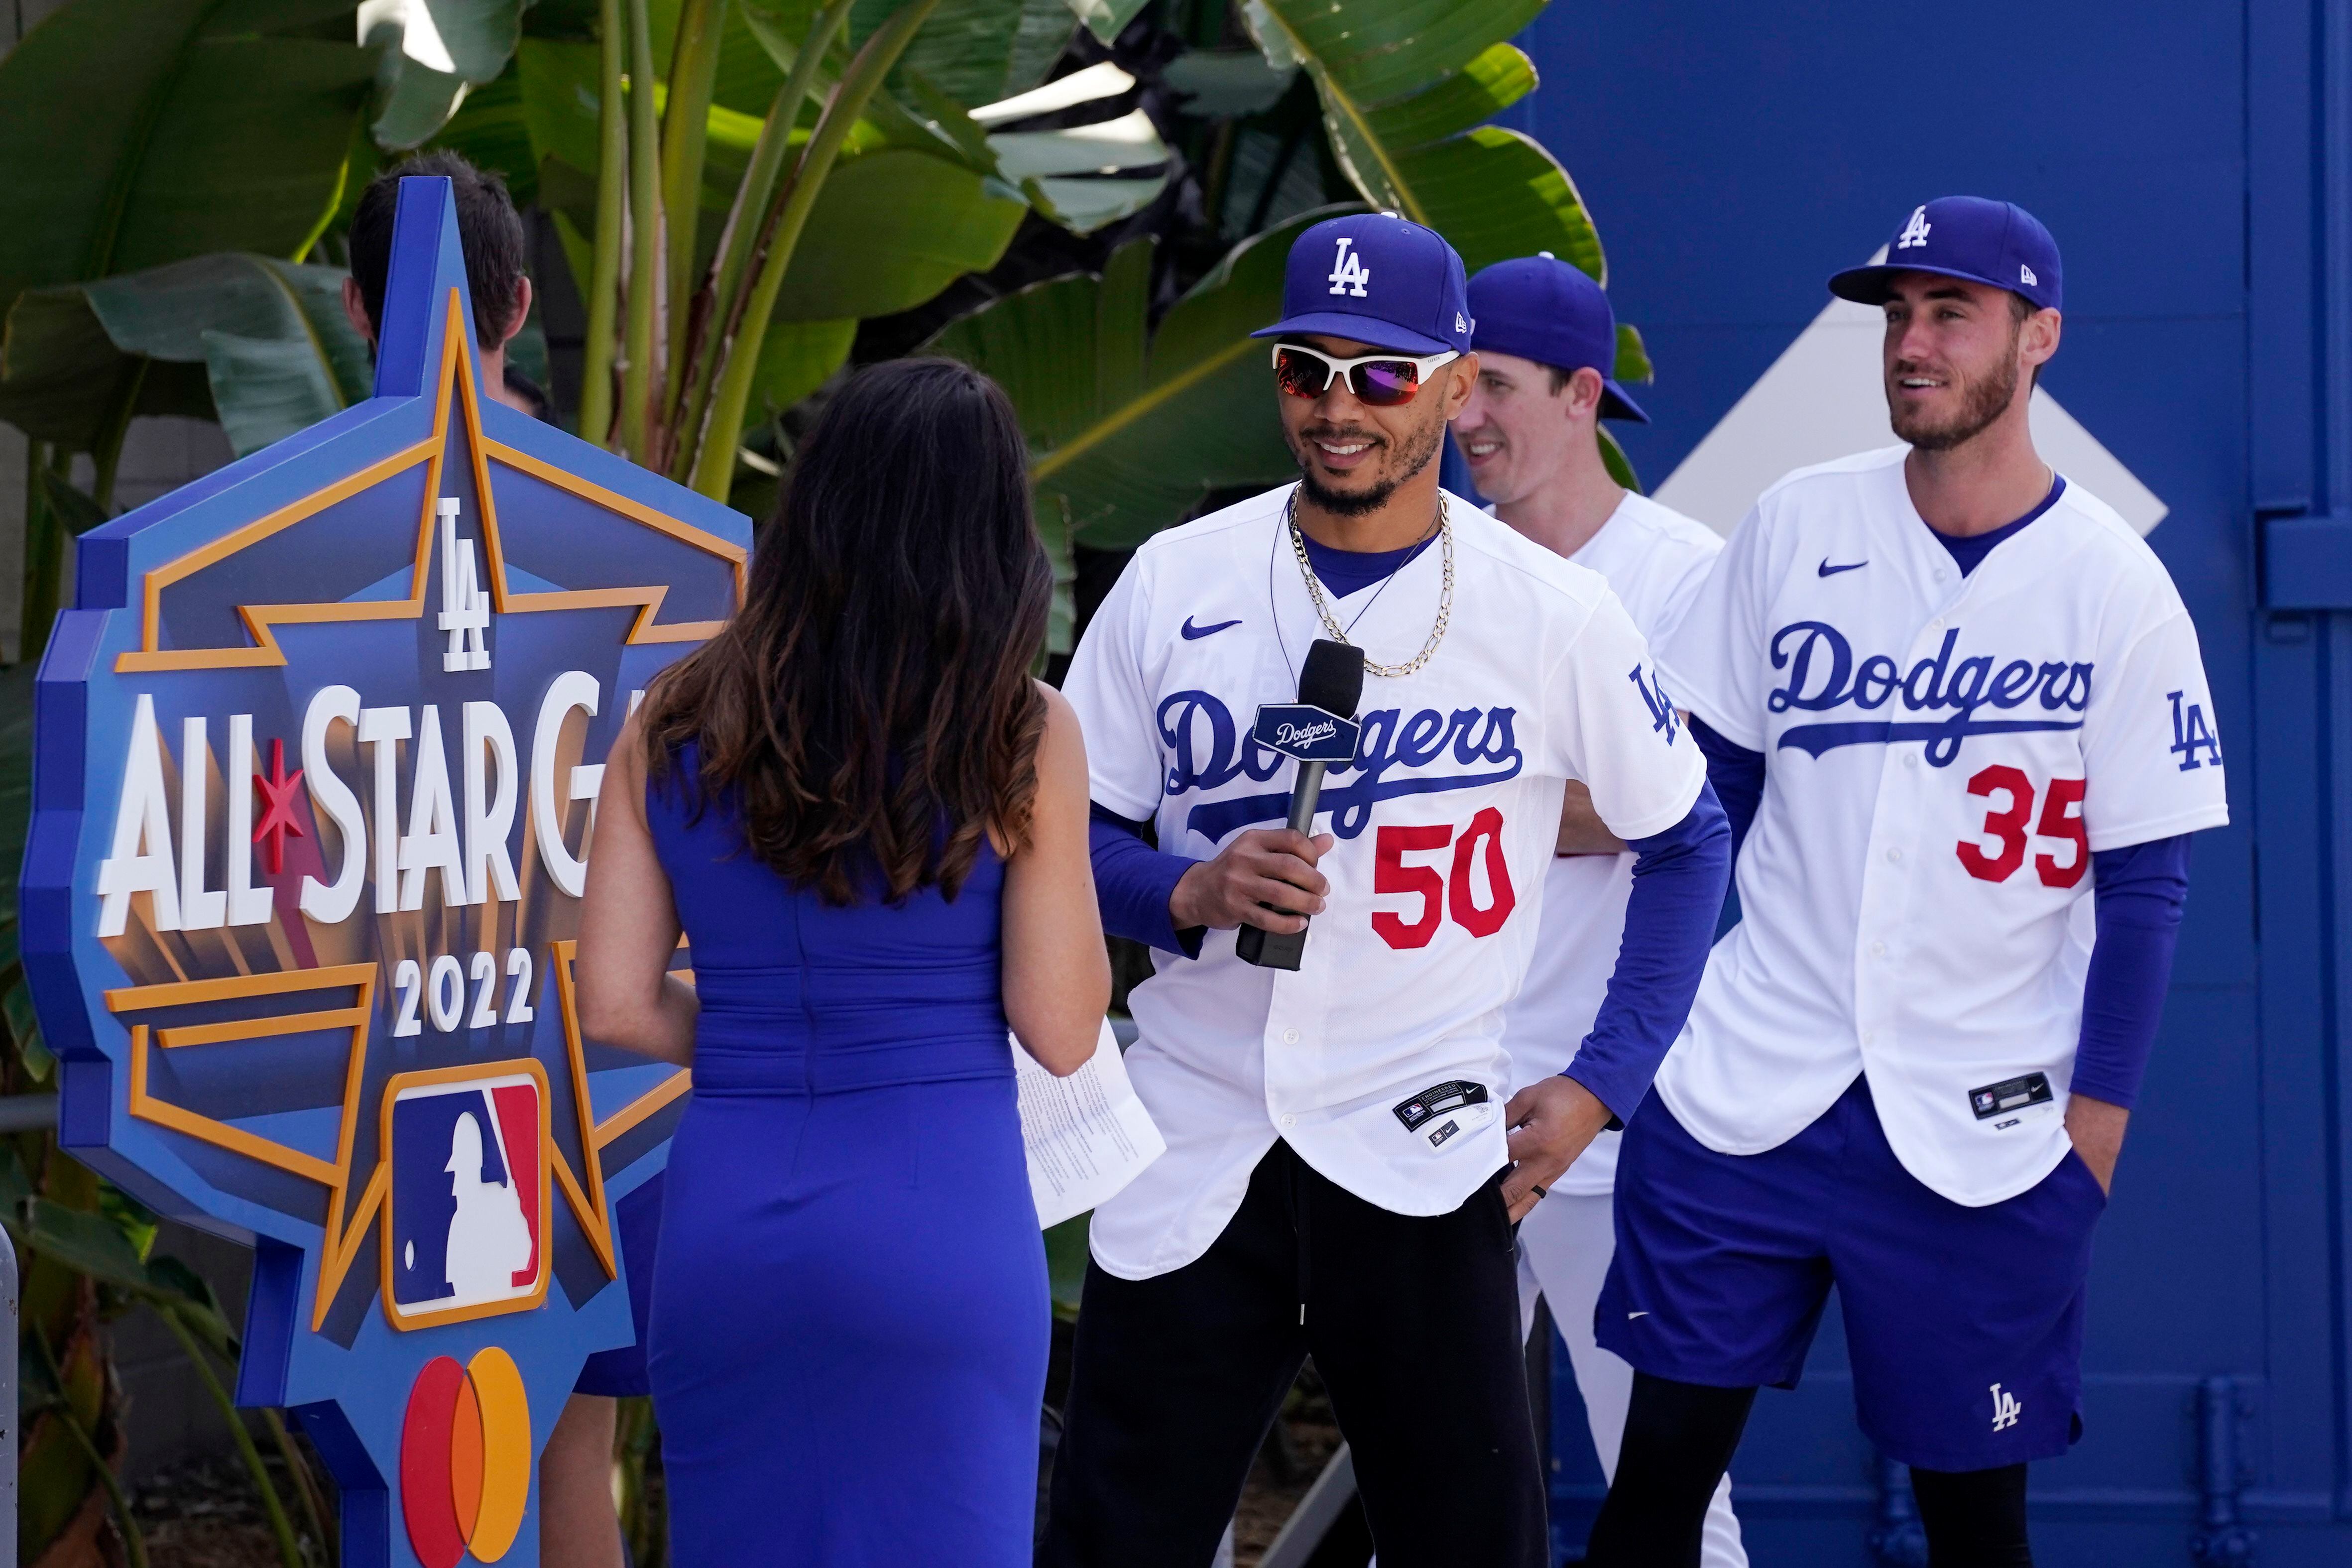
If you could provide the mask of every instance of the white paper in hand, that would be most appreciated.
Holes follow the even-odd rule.
[[[1056,1079],[1014,1040],[1019,1111],[1034,1200],[1043,1227],[1049,1227],[1106,1202],[1165,1150],[1164,1141],[1130,1084],[1112,1028],[1106,1018],[1094,1056],[1076,1074]]]

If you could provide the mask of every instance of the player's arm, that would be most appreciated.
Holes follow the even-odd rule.
[[[2083,1020],[2064,1124],[2078,1154],[2105,1188],[2110,1187],[2131,1111],[2143,1084],[2168,985],[2188,884],[2189,837],[2178,836],[2093,855],[2096,933],[2085,976]]]
[[[1614,855],[1625,852],[1626,845],[1608,829],[1594,807],[1590,788],[1580,780],[1567,781],[1556,850],[1559,856]]]
[[[645,811],[646,765],[638,720],[631,714],[611,749],[599,792],[574,968],[583,1031],[599,1042],[681,1065],[690,1065],[698,1005],[694,990],[667,973],[681,934],[671,888],[660,864]]]
[[[1036,783],[1026,836],[1007,859],[1003,900],[1002,997],[1012,1029],[1034,1058],[1058,1076],[1076,1071],[1093,1057],[1110,993],[1110,973],[1097,914],[1087,839],[1087,760],[1076,716],[1061,694],[1043,687],[1048,714],[1034,762]]]

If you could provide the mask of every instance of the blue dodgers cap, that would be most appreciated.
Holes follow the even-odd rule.
[[[1828,281],[1832,294],[1864,304],[1881,304],[1888,298],[1890,277],[1903,271],[1927,272],[1973,281],[2018,293],[2039,309],[2060,309],[2063,295],[2061,260],[2054,239],[2043,225],[2018,205],[1969,196],[1948,196],[1916,206],[1888,246],[1885,261],[1840,271]]]
[[[1349,215],[1316,224],[1300,234],[1287,255],[1282,320],[1252,334],[1255,338],[1312,333],[1352,339],[1383,350],[1422,355],[1470,350],[1473,323],[1467,300],[1464,263],[1451,246],[1434,231],[1391,213]]]
[[[1474,345],[1476,349],[1511,354],[1564,371],[1591,368],[1602,376],[1601,417],[1647,422],[1647,416],[1613,378],[1617,337],[1613,311],[1601,286],[1579,268],[1541,251],[1538,256],[1507,260],[1486,268],[1470,280],[1467,291],[1475,326]]]

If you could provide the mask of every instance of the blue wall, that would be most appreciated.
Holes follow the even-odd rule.
[[[2085,1441],[2032,1478],[2038,1562],[2053,1565],[2239,1561],[2191,1553],[2201,1510],[2239,1510],[2263,1565],[2352,1563],[2352,1484],[2347,1484],[2346,1043],[2336,1002],[2352,931],[2352,835],[2339,834],[2352,751],[2352,437],[2344,404],[2352,195],[2346,170],[2348,0],[2021,3],[1928,9],[1816,0],[1769,6],[1697,0],[1668,7],[1559,3],[1527,36],[1545,85],[1511,116],[1571,167],[1603,234],[1618,312],[1643,329],[1658,366],[1650,427],[1622,432],[1629,453],[1652,482],[1663,479],[1827,302],[1822,279],[1882,244],[1916,202],[1958,191],[2020,200],[2052,226],[2066,257],[2067,332],[2044,384],[2172,510],[2152,538],[2198,621],[2231,771],[2232,826],[2199,837],[2186,929],[2161,1046],[2101,1236],[2088,1333]],[[1834,1312],[1797,1393],[1765,1392],[1734,1470],[1736,1495],[1759,1565],[1875,1563],[1865,1539],[1886,1501],[1871,1450],[1855,1428]]]

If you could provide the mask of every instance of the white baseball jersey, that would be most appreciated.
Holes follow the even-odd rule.
[[[1540,926],[1525,982],[1507,1011],[1505,1042],[1511,1058],[1514,1090],[1564,1070],[1596,1019],[1620,949],[1636,856],[1626,854],[1555,856],[1547,868]],[[1569,559],[1603,575],[1645,639],[1654,647],[1697,592],[1723,542],[1712,530],[1642,495],[1628,492],[1600,530]],[[1612,1187],[1621,1132],[1603,1131],[1551,1189],[1554,1193],[1607,1194]]]
[[[1507,1161],[1501,1112],[1510,1079],[1502,1021],[1532,949],[1566,779],[1583,780],[1604,823],[1628,839],[1664,831],[1686,815],[1705,780],[1703,760],[1659,697],[1643,640],[1601,578],[1536,547],[1460,498],[1450,498],[1456,583],[1449,630],[1425,667],[1401,679],[1367,674],[1356,762],[1329,771],[1316,826],[1337,839],[1318,866],[1331,885],[1297,973],[1244,964],[1230,931],[1209,932],[1198,961],[1161,953],[1130,1002],[1140,1037],[1125,1059],[1134,1086],[1166,1137],[1167,1152],[1093,1217],[1092,1252],[1106,1270],[1133,1279],[1170,1271],[1202,1255],[1239,1207],[1252,1170],[1279,1136],[1318,1172],[1364,1200],[1407,1215],[1450,1213]],[[1243,829],[1281,826],[1297,765],[1250,739],[1256,707],[1296,700],[1298,665],[1322,629],[1283,522],[1287,486],[1157,536],[1141,548],[1089,626],[1063,688],[1083,723],[1095,801],[1126,817],[1154,820],[1163,850],[1205,859]],[[1403,664],[1423,646],[1441,602],[1442,549],[1433,544],[1388,581],[1336,601],[1333,611],[1372,662]]]
[[[1732,742],[1767,753],[1767,788],[1735,870],[1744,919],[1712,953],[1687,1029],[1655,1080],[1662,1100],[1696,1139],[1723,1153],[1758,1153],[1795,1135],[1865,1071],[1888,1142],[1915,1177],[1958,1204],[1989,1205],[2033,1187],[2068,1152],[2062,1119],[2079,1030],[2093,914],[2090,855],[2225,823],[2222,761],[2194,628],[2163,565],[2118,516],[2070,482],[2053,506],[1963,575],[1910,503],[1899,447],[1797,471],[1763,494],[1665,644],[1662,662],[1673,698]]]

